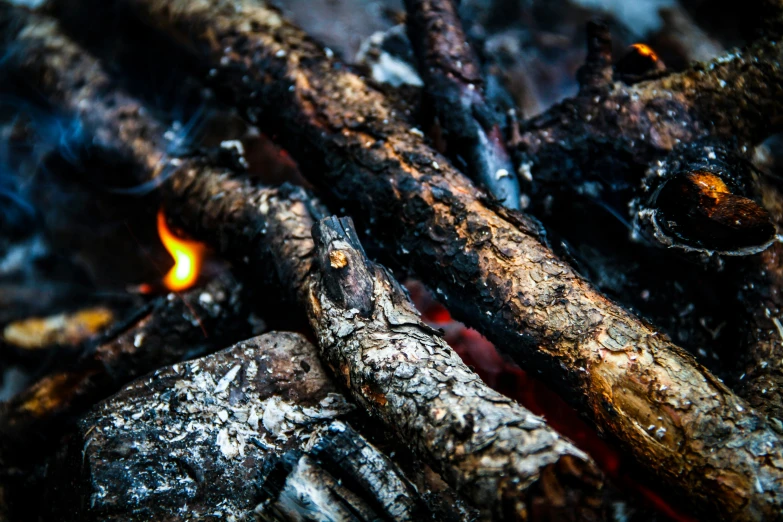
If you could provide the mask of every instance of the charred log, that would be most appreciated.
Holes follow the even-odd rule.
[[[349,219],[327,218],[314,227],[320,277],[311,288],[310,318],[326,360],[363,405],[395,430],[398,436],[411,442],[419,453],[438,465],[445,478],[495,519],[590,520],[600,518],[600,474],[583,454],[561,439],[539,419],[511,400],[489,389],[464,364],[439,335],[423,322],[404,291],[388,272],[367,260]]]
[[[743,520],[779,517],[783,500],[783,466],[773,456],[779,437],[740,399],[666,337],[599,294],[547,248],[523,216],[488,204],[474,186],[429,148],[378,92],[340,65],[275,11],[255,2],[215,2],[208,4],[130,0],[115,3],[190,45],[214,72],[203,71],[224,98],[245,109],[247,117],[272,131],[297,158],[311,177],[362,220],[378,239],[399,248],[398,257],[441,294],[456,315],[481,330],[501,348],[513,354],[523,367],[540,370],[574,406],[590,414],[599,429],[613,436],[662,481],[721,518]],[[588,150],[648,159],[650,149],[665,150],[710,132],[752,142],[765,134],[779,113],[779,70],[775,65],[782,43],[763,40],[748,50],[677,75],[629,86],[619,86],[604,96],[576,99],[525,125],[524,151],[539,164],[566,172],[562,160],[578,166]]]
[[[310,520],[309,513],[327,513],[338,521],[375,520],[416,520],[429,518],[415,490],[387,458],[341,420],[353,409],[332,384],[319,363],[315,348],[298,334],[272,333],[246,341],[204,358],[163,368],[123,389],[80,421],[78,432],[63,455],[59,471],[69,486],[56,492],[60,497],[54,514],[67,520],[180,520],[211,516],[240,519],[258,517],[262,519]],[[292,459],[292,468],[281,474],[276,463]],[[354,452],[362,452],[363,461],[348,457]],[[344,475],[354,480],[340,483]]]
[[[644,178],[643,192],[633,207],[635,232],[664,247],[708,254],[743,255],[761,252],[769,247],[776,238],[777,229],[769,213],[755,199],[755,185],[749,162],[730,144],[708,140],[675,148],[664,160],[655,162]]]

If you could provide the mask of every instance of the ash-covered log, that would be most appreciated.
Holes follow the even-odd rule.
[[[783,505],[783,463],[774,456],[781,441],[766,421],[667,337],[601,295],[548,249],[526,217],[491,203],[442,156],[434,152],[386,99],[265,4],[251,1],[218,1],[207,3],[153,0],[119,0],[103,7],[105,17],[136,16],[188,46],[204,64],[203,77],[214,85],[221,98],[245,110],[246,117],[271,132],[300,163],[308,176],[353,213],[386,248],[436,290],[456,316],[485,333],[499,348],[512,354],[524,368],[539,370],[578,410],[588,413],[600,430],[615,438],[663,483],[718,518],[738,520],[779,519]],[[713,132],[751,141],[765,134],[779,109],[779,68],[774,65],[783,47],[779,41],[765,40],[745,51],[679,74],[609,92],[605,95],[572,101],[525,125],[524,151],[539,164],[565,173],[561,159],[578,166],[584,158],[581,153],[602,151],[592,145],[612,144],[605,157],[646,157],[651,145],[667,151],[677,143]],[[79,4],[93,9],[73,9],[73,2],[62,2],[59,15],[82,21],[76,28],[95,23],[97,4],[85,0]]]
[[[354,409],[333,385],[319,363],[316,349],[297,333],[269,333],[206,357],[166,367],[133,383],[97,407],[79,422],[78,431],[62,453],[58,469],[52,474],[54,487],[51,515],[61,520],[185,520],[212,517],[240,520],[251,518],[308,521],[313,515],[339,521],[403,520],[408,521],[432,519],[417,493],[392,462],[342,420]]]
[[[316,217],[325,211],[304,189],[284,188],[277,189],[259,188],[235,174],[213,168],[205,158],[168,159],[159,125],[140,109],[137,102],[111,87],[99,63],[59,34],[55,25],[34,17],[39,23],[36,34],[19,33],[18,46],[28,46],[20,56],[36,58],[15,63],[19,76],[32,79],[44,69],[46,78],[37,78],[40,91],[63,110],[77,116],[96,138],[90,143],[103,154],[124,156],[132,164],[135,183],[155,182],[165,168],[172,169],[159,184],[169,214],[195,236],[208,241],[230,259],[249,268],[263,267],[278,276],[278,282],[306,308],[316,306],[310,286],[312,271],[313,241],[310,230]],[[490,389],[465,367],[443,341],[428,340],[439,348],[430,358],[440,368],[455,367],[464,382],[452,383],[449,379],[428,390],[430,400],[443,393],[443,407],[459,407],[462,415],[471,416],[483,439],[463,446],[471,452],[462,464],[454,462],[447,448],[436,449],[426,440],[429,435],[422,425],[402,433],[416,439],[408,442],[420,450],[420,456],[443,474],[445,480],[495,519],[526,519],[530,514],[557,512],[600,518],[601,474],[589,458],[528,411]],[[456,434],[468,435],[459,416],[444,410],[440,423],[443,443]],[[290,458],[279,464],[291,473],[298,469]],[[499,488],[495,491],[474,478],[487,472],[487,483]],[[480,457],[490,454],[494,462],[483,469]],[[319,299],[326,299],[319,290],[314,295]],[[69,63],[68,71],[62,70],[62,63]],[[515,441],[510,432],[521,434]]]

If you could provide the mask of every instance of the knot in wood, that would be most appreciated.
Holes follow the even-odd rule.
[[[341,250],[336,250],[329,253],[330,266],[335,269],[341,269],[348,265],[348,258],[345,253]]]

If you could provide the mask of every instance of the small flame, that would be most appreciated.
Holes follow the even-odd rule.
[[[182,291],[194,285],[199,275],[206,247],[201,243],[175,237],[166,224],[165,214],[162,209],[158,213],[157,220],[158,232],[163,245],[174,259],[175,263],[163,280],[166,287],[173,291]]]
[[[635,43],[630,46],[634,49],[641,55],[650,58],[653,62],[657,62],[659,58],[652,48],[642,43]]]

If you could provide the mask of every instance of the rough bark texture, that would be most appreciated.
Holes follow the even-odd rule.
[[[738,520],[780,519],[783,505],[783,461],[776,451],[782,441],[750,407],[666,337],[602,296],[547,248],[519,214],[493,207],[401,118],[381,95],[336,61],[273,10],[252,1],[185,2],[153,0],[116,1],[191,46],[213,69],[210,77],[223,97],[246,110],[246,116],[272,132],[315,180],[362,220],[379,241],[397,246],[400,261],[413,268],[437,292],[456,315],[485,333],[499,348],[513,354],[524,368],[540,370],[575,407],[589,414],[599,429],[613,436],[664,483],[720,518]],[[553,156],[542,151],[563,142],[564,132],[605,143],[619,137],[643,151],[649,141],[662,150],[707,131],[726,132],[753,142],[777,120],[780,83],[768,79],[780,71],[774,64],[783,48],[782,42],[763,41],[744,53],[731,55],[685,73],[631,86],[622,86],[595,105],[582,99],[568,103],[551,113],[576,116],[541,118],[528,125],[527,150],[545,161]],[[579,154],[558,152],[579,165]],[[601,119],[609,131],[595,127]]]
[[[98,407],[79,423],[78,436],[72,440],[59,471],[68,487],[60,486],[60,520],[180,520],[219,517],[231,520],[270,519],[281,513],[286,520],[305,521],[311,513],[328,513],[334,521],[412,520],[429,519],[414,489],[390,461],[340,419],[353,409],[332,384],[319,363],[316,349],[298,334],[274,333],[258,337],[204,358],[164,368],[130,385]],[[297,469],[287,474],[274,473],[276,462],[296,454]],[[270,483],[282,479],[284,487],[278,491]],[[350,458],[353,452],[361,452],[363,459]]]
[[[70,367],[44,377],[7,402],[0,404],[0,430],[11,447],[20,445],[28,450],[43,441],[53,442],[87,409],[116,391],[128,382],[161,366],[213,351],[247,336],[251,333],[248,309],[242,298],[242,286],[225,272],[203,287],[179,295],[171,294],[156,299],[128,326],[111,334],[110,339],[89,350]]]
[[[81,119],[87,131],[95,134],[94,146],[104,153],[123,152],[135,167],[135,183],[150,181],[163,174],[158,166],[161,161],[173,170],[160,185],[169,215],[173,216],[194,235],[210,242],[223,254],[239,263],[254,267],[263,266],[276,273],[278,277],[305,306],[312,303],[308,282],[311,272],[313,242],[310,229],[322,209],[304,190],[291,188],[270,189],[260,188],[228,172],[213,169],[201,158],[182,160],[168,158],[161,146],[160,130],[132,99],[109,88],[98,63],[55,33],[56,26],[40,23],[48,29],[28,39],[22,31],[18,42],[27,61],[17,64],[25,74],[41,74],[40,63],[46,73],[39,85],[43,93],[64,109]],[[500,450],[493,455],[497,469],[519,467],[518,477],[527,479],[512,486],[503,486],[506,494],[523,491],[531,497],[515,499],[523,507],[510,509],[508,517],[526,516],[526,509],[547,513],[549,499],[554,503],[552,509],[584,504],[584,511],[599,507],[590,504],[599,494],[580,496],[583,489],[594,494],[599,488],[599,475],[589,458],[544,425],[542,421],[511,401],[492,391],[471,374],[474,386],[460,391],[483,394],[507,405],[506,409],[513,417],[508,422],[521,423],[529,418],[529,428],[543,435],[514,447],[516,451],[504,456]],[[509,428],[503,424],[502,410],[495,413],[495,425],[482,432],[483,444],[492,446],[493,437],[501,437]],[[371,290],[369,279],[356,277],[366,286],[355,294],[365,301],[351,304],[362,310],[371,310],[373,305],[366,300]],[[443,451],[426,455],[439,469],[450,469],[450,453]],[[471,490],[468,472],[446,477],[462,489]],[[280,465],[290,473],[299,474],[298,461],[289,459]],[[488,513],[492,511],[492,498],[486,493],[477,496]],[[443,515],[468,512],[462,506],[444,506]],[[442,424],[445,428],[461,421],[451,414]],[[65,61],[71,65],[67,72],[58,67]],[[516,463],[525,456],[525,451],[531,452],[530,459]],[[503,508],[497,507],[496,517],[504,516]],[[146,155],[163,159],[153,164]],[[546,467],[537,481],[539,464]],[[469,415],[471,409],[463,407],[462,414]],[[454,364],[459,358],[449,350]],[[455,425],[451,430],[456,433],[463,429]],[[536,505],[525,506],[528,500]]]
[[[388,272],[367,260],[349,219],[326,218],[313,228],[321,276],[311,287],[310,318],[326,360],[363,405],[414,447],[421,457],[436,464],[446,480],[495,520],[593,520],[601,518],[600,473],[587,456],[559,437],[542,420],[509,399],[488,388],[474,372],[470,371],[439,334],[424,323],[405,292]]]
[[[446,135],[448,155],[458,162],[463,162],[470,177],[483,186],[507,207],[517,209],[521,206],[519,185],[502,130],[501,117],[486,99],[481,69],[463,31],[455,3],[451,0],[406,0],[408,35],[417,58],[420,72],[426,84],[426,94],[434,103],[434,109]]]

